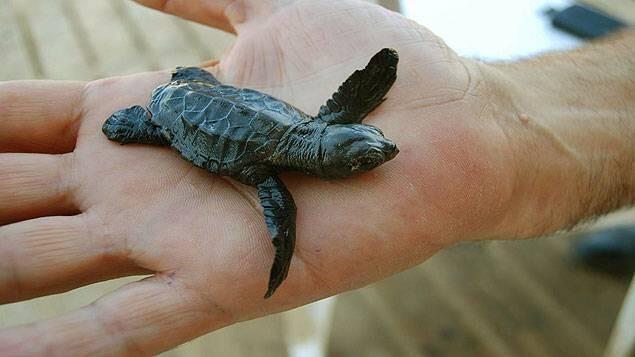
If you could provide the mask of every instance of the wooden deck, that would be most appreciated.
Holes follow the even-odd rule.
[[[342,295],[337,302],[329,352],[330,356],[597,356],[601,354],[630,279],[617,279],[577,267],[568,256],[570,238],[558,236],[533,241],[468,244],[445,251],[424,264],[369,287]],[[0,0],[0,80],[44,78],[49,79],[89,79],[198,63],[220,55],[232,41],[232,36],[146,10],[125,0]],[[285,354],[280,319],[276,315],[236,325],[200,338],[164,355],[169,356],[281,356]],[[0,307],[0,325],[7,326],[53,316],[83,305],[130,280],[127,278],[90,286],[68,293]]]

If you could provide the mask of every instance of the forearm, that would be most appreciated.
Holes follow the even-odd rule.
[[[632,204],[635,198],[635,179],[633,166],[635,152],[635,31],[570,52],[557,53],[515,63],[484,65],[483,72],[494,81],[494,95],[505,103],[498,119],[509,140],[516,164],[514,201],[501,227],[502,234],[517,236],[532,236],[550,232],[570,226],[582,220]]]

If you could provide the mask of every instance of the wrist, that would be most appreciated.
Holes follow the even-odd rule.
[[[545,234],[571,226],[584,219],[603,214],[633,202],[633,169],[635,126],[633,108],[635,88],[632,88],[635,70],[630,63],[614,63],[605,68],[597,68],[592,55],[572,53],[566,57],[558,54],[520,63],[492,65],[481,64],[482,70],[492,85],[494,96],[503,108],[496,119],[508,138],[515,165],[514,191],[510,208],[497,233],[501,236],[527,237]]]

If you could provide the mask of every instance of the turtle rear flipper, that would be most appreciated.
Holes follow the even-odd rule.
[[[173,71],[171,81],[182,80],[197,80],[211,83],[215,85],[220,85],[221,83],[210,73],[206,71],[201,68],[195,67],[177,67],[175,71]]]
[[[118,142],[122,144],[133,143],[137,143],[157,145],[169,145],[168,141],[162,134],[159,128],[155,126],[150,122],[148,113],[142,106],[134,106],[116,112],[106,120],[102,127],[102,131],[110,140]]]
[[[397,52],[392,49],[385,48],[372,57],[367,66],[362,70],[357,70],[341,85],[336,93],[320,109],[316,119],[321,120],[329,124],[345,124],[360,123],[364,117],[380,104],[396,79],[398,56]]]
[[[296,231],[296,207],[291,195],[279,178],[272,176],[257,185],[258,193],[264,212],[265,221],[275,247],[275,256],[273,264],[271,268],[268,289],[264,297],[269,298],[287,277],[295,245]]]

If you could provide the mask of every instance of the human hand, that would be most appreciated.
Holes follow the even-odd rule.
[[[285,2],[175,1],[142,1],[149,5],[163,3],[175,14],[238,32],[237,43],[220,61],[207,68],[223,82],[267,92],[313,114],[354,70],[363,67],[371,56],[383,47],[397,48],[401,58],[397,81],[384,103],[364,121],[377,126],[400,147],[399,156],[378,169],[354,179],[327,182],[297,174],[282,175],[298,206],[296,249],[288,278],[270,301],[262,298],[274,254],[254,190],[192,167],[171,150],[138,145],[120,146],[105,139],[100,126],[116,110],[136,104],[145,105],[153,88],[169,79],[168,72],[149,73],[85,83],[33,82],[3,82],[0,90],[0,155],[0,197],[0,221],[11,224],[0,227],[0,301],[9,302],[63,291],[118,276],[150,272],[153,277],[132,283],[82,309],[54,319],[0,332],[0,354],[63,352],[67,354],[152,354],[231,323],[291,308],[342,291],[360,287],[421,262],[445,246],[467,238],[479,239],[496,235],[509,205],[515,168],[505,135],[493,112],[506,109],[491,106],[485,82],[477,64],[457,57],[441,40],[417,24],[374,5],[356,1]]]

